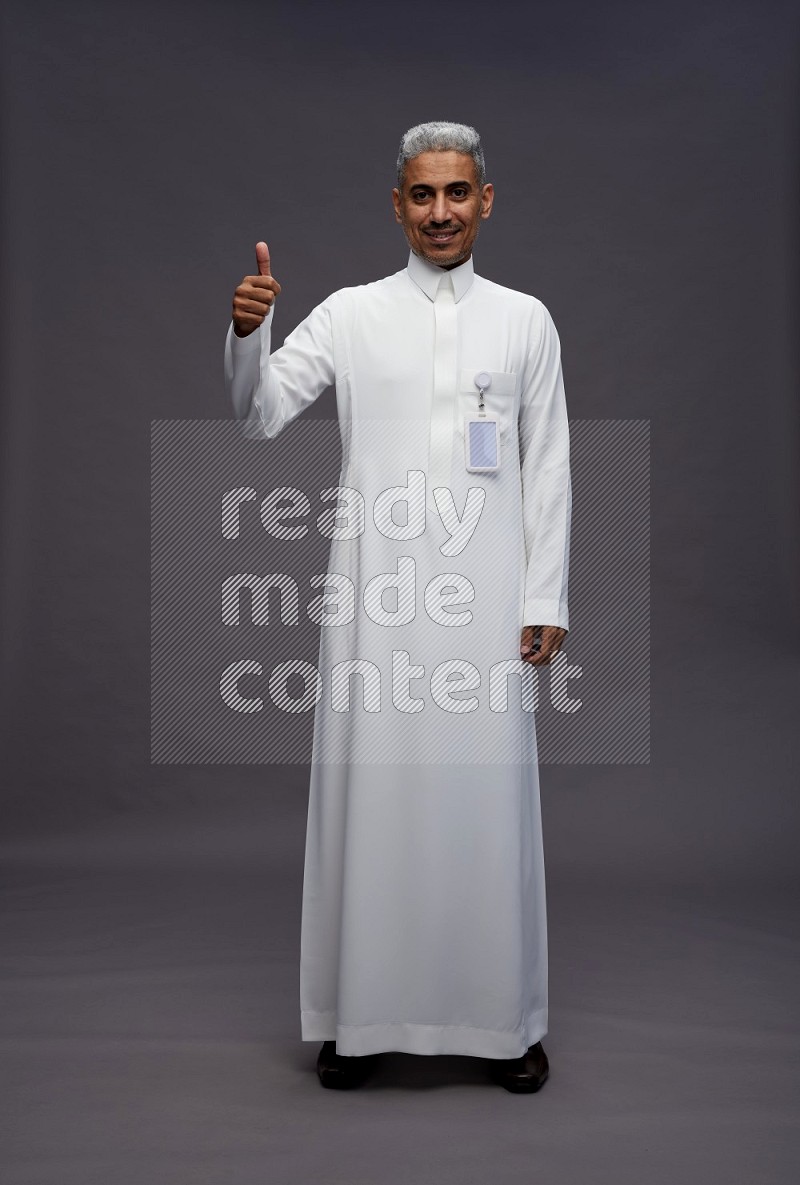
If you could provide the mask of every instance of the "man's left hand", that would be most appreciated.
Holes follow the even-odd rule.
[[[526,626],[522,629],[520,647],[520,655],[522,660],[533,665],[548,665],[559,651],[567,631],[563,628],[551,626]]]

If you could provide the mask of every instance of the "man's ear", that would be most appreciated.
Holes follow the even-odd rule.
[[[392,191],[392,197],[396,220],[398,223],[402,223],[401,213],[402,205],[401,196],[398,189],[394,188]]]
[[[482,189],[481,206],[481,218],[485,219],[489,217],[492,211],[494,196],[494,189],[492,183],[486,183]]]

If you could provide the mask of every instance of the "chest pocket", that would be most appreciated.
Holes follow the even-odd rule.
[[[506,440],[511,436],[515,425],[517,412],[517,372],[501,372],[478,368],[474,369],[461,369],[459,373],[458,396],[458,433],[463,436],[464,432],[464,418],[478,415],[479,392],[474,380],[476,374],[482,369],[491,376],[491,383],[488,389],[484,391],[485,414],[498,420],[501,439]]]

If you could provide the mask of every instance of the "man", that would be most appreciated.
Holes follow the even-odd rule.
[[[513,1092],[535,1092],[549,1075],[541,1039],[547,1030],[547,959],[544,868],[534,717],[536,668],[550,664],[566,635],[571,496],[568,429],[558,334],[542,301],[476,276],[471,247],[494,202],[477,133],[465,125],[437,122],[411,128],[401,141],[393,210],[411,248],[407,267],[385,279],[333,293],[271,353],[271,325],[279,287],[265,242],[256,245],[258,275],[246,276],[235,292],[225,355],[226,382],[236,415],[248,434],[273,438],[326,388],[335,385],[343,444],[340,535],[333,538],[329,575],[340,602],[321,630],[320,667],[333,691],[316,707],[300,943],[302,1039],[323,1041],[317,1069],[324,1086],[349,1087],[361,1082],[380,1051],[468,1055],[488,1059],[496,1079]],[[375,511],[351,530],[354,501]],[[510,684],[519,688],[521,710],[509,710]]]

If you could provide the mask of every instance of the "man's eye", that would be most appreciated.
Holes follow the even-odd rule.
[[[461,187],[457,187],[457,188],[453,190],[453,196],[458,197],[465,197],[467,192],[465,188]]]
[[[424,201],[427,197],[427,193],[424,191],[418,191],[413,194],[414,201]]]

